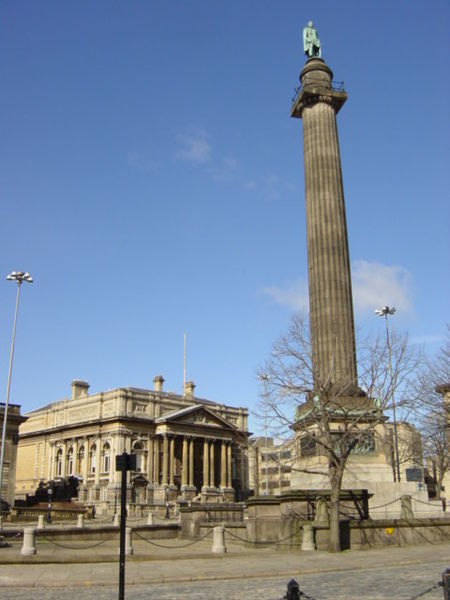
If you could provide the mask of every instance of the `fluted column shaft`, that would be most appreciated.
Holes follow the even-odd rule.
[[[147,479],[149,484],[152,484],[154,480],[154,440],[150,437],[147,444],[148,457],[147,462]]]
[[[182,450],[182,485],[185,486],[188,484],[189,458],[188,457],[188,440],[185,436],[183,439]]]
[[[342,175],[335,110],[331,102],[319,100],[314,104],[305,107],[302,113],[303,127],[307,234],[310,317],[314,374],[316,390],[331,382],[339,393],[346,393],[349,384],[357,385],[356,358],[350,266]]]
[[[208,440],[204,439],[203,446],[203,486],[209,487],[209,453]]]
[[[167,436],[165,435],[163,438],[163,458],[162,481],[162,485],[168,485],[168,481],[169,459],[169,441]]]
[[[226,487],[227,483],[227,468],[226,449],[226,445],[225,441],[221,441],[221,462],[220,467],[221,471],[220,478],[220,484],[222,488]]]
[[[189,486],[193,487],[194,483],[194,440],[190,438],[189,445]]]
[[[171,436],[170,441],[170,457],[169,478],[169,482],[171,486],[174,485],[174,481],[175,459],[175,438]]]
[[[230,488],[232,487],[232,451],[231,442],[227,447],[227,487]]]
[[[155,437],[154,442],[154,463],[153,482],[157,485],[159,485],[160,481],[159,479],[160,475],[160,439],[157,437]]]
[[[214,442],[210,442],[210,478],[209,483],[210,487],[215,487],[215,447]]]

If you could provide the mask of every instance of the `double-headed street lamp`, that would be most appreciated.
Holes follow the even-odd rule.
[[[31,283],[34,281],[28,272],[12,271],[6,278],[7,280],[17,282],[17,292],[11,346],[9,367],[7,387],[5,404],[1,443],[0,454],[0,506],[1,502],[3,481],[3,471],[5,448],[6,441],[7,421],[9,400],[11,379],[13,360],[15,339],[16,327],[19,303],[20,295],[20,287],[23,282]]]
[[[392,357],[389,332],[388,319],[389,315],[394,315],[396,311],[395,307],[384,306],[380,309],[374,311],[376,315],[385,318],[386,330],[386,336],[388,351],[389,370],[391,383],[391,394],[392,402],[393,420],[394,440],[395,462],[395,470],[397,481],[400,482],[400,464],[399,459],[398,438],[397,429],[396,408],[394,394],[393,374],[392,365]]]

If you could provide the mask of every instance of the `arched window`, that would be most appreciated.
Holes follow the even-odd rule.
[[[111,460],[111,451],[109,443],[105,443],[103,447],[103,471],[104,473],[108,473],[110,472]]]
[[[56,456],[56,475],[57,477],[61,477],[62,475],[62,458],[63,454],[62,449],[59,449]]]
[[[90,452],[90,473],[94,473],[96,472],[97,464],[97,448],[95,444],[91,447]]]
[[[70,447],[67,454],[67,475],[69,476],[73,475],[74,471],[74,454],[73,447]]]
[[[136,441],[133,445],[132,453],[137,455],[136,456],[136,472],[142,472],[144,468],[144,446],[142,442],[138,441]]]

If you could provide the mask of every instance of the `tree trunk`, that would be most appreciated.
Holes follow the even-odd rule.
[[[340,493],[342,476],[335,475],[330,478],[330,520],[329,543],[329,552],[338,552],[341,550],[340,531],[340,521],[339,517],[340,511]]]

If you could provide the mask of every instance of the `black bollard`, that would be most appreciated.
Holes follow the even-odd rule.
[[[285,596],[285,600],[300,600],[300,592],[299,585],[297,581],[293,579],[292,579],[288,582],[287,587],[287,591]]]

